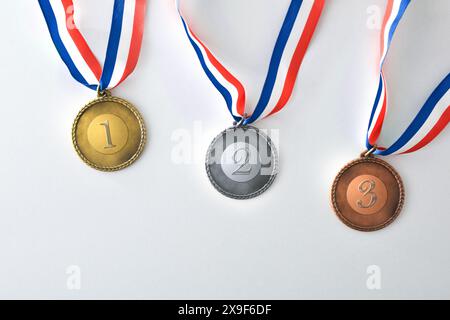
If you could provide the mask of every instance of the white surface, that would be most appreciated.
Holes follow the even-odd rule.
[[[367,28],[367,8],[376,4],[383,11],[385,0],[329,0],[306,58],[290,105],[279,114],[259,123],[259,128],[280,129],[281,172],[271,189],[258,199],[243,201],[228,200],[213,189],[204,172],[203,157],[210,140],[231,123],[224,102],[203,73],[182,29],[171,0],[150,0],[142,55],[135,73],[113,93],[137,104],[146,121],[149,131],[149,141],[143,156],[131,167],[116,174],[97,172],[80,161],[72,148],[70,136],[72,122],[78,110],[95,95],[74,81],[56,53],[36,1],[5,1],[0,12],[0,30],[3,45],[0,54],[2,117],[0,129],[0,298],[398,298],[450,298],[450,239],[449,170],[450,142],[448,130],[426,148],[412,155],[387,158],[403,177],[407,194],[406,205],[399,219],[386,229],[375,233],[360,233],[347,228],[334,216],[329,203],[329,187],[337,171],[362,151],[364,136],[377,79],[376,61],[379,39],[378,31]],[[389,144],[401,133],[435,86],[450,69],[448,31],[450,27],[450,2],[446,0],[412,2],[399,28],[386,64],[391,106],[382,140]],[[289,0],[185,0],[186,13],[195,30],[247,85],[250,101],[257,100],[273,45]],[[81,7],[81,28],[97,55],[104,58],[113,0],[96,1],[77,0]],[[181,128],[193,136],[193,164],[175,164],[171,154],[177,142],[172,139]],[[366,268],[378,264],[382,273],[382,290],[368,290]],[[81,290],[68,290],[66,270],[71,264],[81,267]]]

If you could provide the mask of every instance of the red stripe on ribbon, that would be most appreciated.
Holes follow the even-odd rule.
[[[120,80],[116,86],[123,82],[134,70],[137,64],[139,58],[144,30],[144,24],[146,8],[146,0],[136,0],[135,10],[134,15],[133,28],[130,46],[128,57],[124,72]]]
[[[72,0],[61,0],[63,5],[66,17],[66,28],[79,51],[81,55],[98,80],[100,80],[102,72],[102,67],[89,47],[86,41],[75,24],[74,17],[74,6]]]
[[[242,116],[244,115],[245,111],[246,94],[243,86],[236,77],[233,76],[214,56],[210,51],[200,40],[188,26],[190,32],[194,38],[198,41],[205,51],[209,60],[225,79],[232,84],[236,88],[238,92],[237,107],[237,112]]]
[[[381,30],[381,34],[380,41],[381,42],[380,47],[381,49],[380,56],[381,54],[380,59],[381,59],[383,55],[385,47],[384,43],[385,38],[384,40],[385,29],[390,16],[392,12],[394,0],[388,0],[388,2],[385,15],[384,18]]]
[[[422,140],[414,146],[401,154],[404,154],[411,153],[420,149],[424,147],[433,140],[436,136],[440,134],[440,132],[444,130],[447,125],[450,121],[450,105],[449,105],[446,110],[435,125]]]
[[[281,96],[275,107],[266,117],[267,117],[280,111],[288,102],[292,94],[301,65],[319,20],[324,6],[325,0],[315,0],[312,8],[309,14],[308,19],[299,41],[290,64]]]
[[[382,76],[383,80],[384,93],[382,109],[381,109],[373,129],[370,134],[369,137],[369,142],[371,145],[375,145],[381,133],[381,130],[384,122],[387,106],[387,95],[386,84],[384,78],[384,76]]]

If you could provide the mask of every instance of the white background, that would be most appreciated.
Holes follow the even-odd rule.
[[[134,102],[144,116],[149,130],[149,141],[141,158],[131,167],[116,173],[104,173],[93,170],[79,160],[71,144],[71,124],[78,111],[95,94],[73,80],[53,46],[37,1],[4,1],[0,15],[2,46],[0,53],[1,126],[0,135],[0,298],[289,298],[450,298],[450,177],[449,170],[450,142],[448,129],[426,148],[411,155],[386,158],[403,176],[407,194],[406,204],[400,217],[390,227],[375,233],[362,233],[349,229],[335,217],[329,203],[329,187],[338,170],[363,150],[365,130],[377,83],[377,58],[379,50],[379,31],[368,27],[368,7],[384,11],[385,0],[329,0],[303,64],[294,94],[289,104],[281,113],[257,124],[260,128],[280,129],[281,171],[273,186],[262,196],[248,201],[236,201],[224,197],[212,188],[205,173],[203,160],[208,144],[215,135],[232,123],[222,98],[205,76],[183,31],[172,0],[150,0],[143,47],[137,71],[113,93]],[[399,27],[386,64],[391,106],[382,139],[386,145],[396,139],[450,68],[449,52],[450,0],[418,0],[412,2]],[[246,85],[251,103],[256,101],[262,85],[273,45],[288,6],[289,0],[184,0],[184,8],[193,28]],[[104,58],[113,0],[77,0],[77,23],[100,60]],[[180,131],[190,135],[191,164],[177,164],[171,154],[180,142],[173,139]],[[73,264],[81,269],[81,290],[68,290],[66,269]],[[370,264],[381,268],[381,290],[369,290],[366,284]]]

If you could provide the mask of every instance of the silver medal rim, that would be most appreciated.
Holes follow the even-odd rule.
[[[245,128],[253,130],[260,136],[266,140],[271,149],[271,153],[273,157],[274,164],[272,172],[270,178],[264,186],[258,190],[252,193],[245,195],[239,195],[225,191],[217,184],[212,175],[208,165],[210,161],[211,157],[210,155],[212,150],[218,139],[220,139],[227,131],[236,129],[238,129],[234,127],[230,127],[224,130],[217,135],[210,144],[207,151],[206,155],[205,166],[208,177],[211,183],[217,191],[226,196],[233,199],[242,200],[250,199],[258,196],[265,192],[273,183],[278,174],[278,152],[272,141],[269,136],[254,126],[246,125]]]

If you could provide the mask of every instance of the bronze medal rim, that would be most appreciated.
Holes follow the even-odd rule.
[[[81,160],[91,167],[97,170],[107,172],[111,172],[120,170],[125,168],[129,166],[137,160],[142,153],[147,140],[147,136],[145,124],[143,118],[137,109],[131,103],[124,99],[108,95],[107,95],[96,98],[88,103],[80,110],[75,119],[73,123],[72,130],[72,139],[73,145],[77,153]],[[118,165],[114,166],[102,166],[94,163],[85,157],[80,148],[77,140],[76,133],[78,124],[81,118],[86,111],[92,107],[103,102],[113,102],[117,103],[131,111],[138,121],[141,133],[140,142],[138,148],[131,158],[124,162]]]
[[[360,231],[367,232],[377,231],[386,227],[392,223],[399,215],[403,207],[405,199],[405,194],[403,182],[399,174],[391,165],[386,162],[371,155],[372,156],[362,157],[352,161],[342,168],[334,180],[332,187],[331,194],[331,198],[332,206],[336,214],[341,221],[349,227],[356,230]],[[347,170],[356,165],[363,163],[374,163],[382,166],[390,172],[394,177],[397,183],[399,190],[399,197],[398,204],[396,210],[392,216],[387,220],[380,224],[369,227],[362,227],[349,221],[345,216],[340,210],[336,199],[337,187],[342,176]]]

